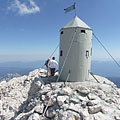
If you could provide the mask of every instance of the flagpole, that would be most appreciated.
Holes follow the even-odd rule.
[[[74,0],[75,10],[75,16],[77,16],[76,5],[76,0]]]

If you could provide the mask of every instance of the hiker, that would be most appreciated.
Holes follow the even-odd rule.
[[[48,64],[50,60],[48,57],[48,59],[45,63],[45,65],[47,69],[47,77],[49,75],[50,71],[49,66],[48,68]]]
[[[55,57],[53,57],[52,60],[51,59],[48,63],[48,67],[49,67],[51,72],[51,76],[54,76],[56,68],[58,65],[57,60],[56,62]]]

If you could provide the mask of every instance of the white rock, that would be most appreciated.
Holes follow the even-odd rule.
[[[42,114],[44,109],[44,105],[42,104],[35,107],[35,112]]]
[[[0,114],[2,111],[2,100],[0,100]]]
[[[48,97],[53,96],[57,97],[57,93],[54,91],[50,91],[45,95]]]
[[[51,119],[53,119],[55,117],[56,113],[56,111],[51,107],[50,109],[49,107],[46,113],[46,116]]]
[[[42,95],[41,98],[44,102],[45,99],[45,95]]]
[[[120,115],[117,115],[113,118],[115,118],[115,120],[120,120]]]
[[[79,86],[76,90],[80,93],[86,95],[90,93],[90,91],[87,87],[83,86]]]
[[[106,94],[111,92],[112,91],[112,87],[111,86],[106,84],[103,84],[98,87],[101,89],[105,94],[106,92]]]
[[[59,112],[59,116],[57,116],[56,115],[55,120],[67,120],[68,116],[67,117],[67,112],[62,110],[62,108]]]
[[[0,86],[2,86],[6,85],[7,82],[6,81],[2,81],[1,83],[0,81]]]
[[[110,114],[109,116],[107,115],[105,115],[100,112],[92,115],[94,119],[92,120],[113,120],[115,119],[111,118]],[[90,118],[90,120],[91,120],[91,119]]]
[[[37,91],[40,90],[40,89],[42,85],[41,81],[37,80],[36,80],[32,82],[31,87],[29,93],[30,95],[35,94],[36,94]]]
[[[101,111],[101,105],[97,105],[93,106],[89,106],[88,109],[88,110],[90,114],[94,114]]]
[[[82,116],[83,120],[90,120],[89,114],[87,109],[83,109],[85,110],[81,110],[80,115]]]
[[[102,106],[102,111],[100,111],[104,114],[108,114],[110,110],[111,109],[105,106]]]
[[[44,86],[40,92],[42,94],[43,94],[47,93],[51,91],[51,87],[49,86]]]
[[[71,110],[67,111],[68,116],[68,120],[81,120],[81,118],[79,114],[73,111],[69,111]],[[66,118],[66,120],[67,120],[67,119]]]
[[[91,100],[95,100],[97,97],[95,94],[91,93],[88,94],[88,99]]]
[[[76,104],[80,102],[79,99],[75,98],[70,98],[70,102],[76,103]]]
[[[68,109],[78,112],[80,112],[79,108],[74,104],[72,103],[71,102],[68,108]]]
[[[33,113],[33,114],[29,116],[28,120],[40,120],[40,117],[38,113]]]
[[[39,73],[39,69],[36,69],[28,74],[30,75],[28,76],[33,77]]]
[[[106,94],[101,90],[98,90],[94,93],[103,100],[106,98]]]
[[[47,70],[43,69],[40,68],[39,71],[41,73],[47,73]]]
[[[0,115],[0,120],[5,120],[5,119],[3,115]]]
[[[64,102],[69,100],[69,97],[67,96],[58,96],[57,98],[57,102],[59,106],[61,106],[65,103]]]
[[[69,110],[70,111],[63,111],[61,110],[59,114],[59,117],[55,120],[81,120],[80,116],[79,115],[79,114]]]
[[[82,101],[81,106],[82,108],[86,108],[87,107],[87,103],[89,102],[85,101]]]
[[[100,81],[98,82],[103,83],[109,85],[114,86],[114,83],[109,80],[106,78],[101,76],[95,75],[95,77]]]
[[[79,96],[76,97],[81,101],[88,101],[87,97]]]
[[[92,100],[88,101],[87,105],[90,106],[92,106],[100,104],[101,100],[100,102],[100,99],[94,99],[96,100]]]
[[[117,89],[118,95],[120,95],[120,89]]]
[[[64,103],[61,107],[62,109],[66,111],[69,107],[69,105]]]
[[[64,88],[60,91],[58,92],[61,94],[67,95],[71,95],[73,91],[72,90],[70,87],[66,87]]]
[[[107,97],[105,100],[106,102],[110,104],[115,103],[117,102],[113,99],[115,98]]]

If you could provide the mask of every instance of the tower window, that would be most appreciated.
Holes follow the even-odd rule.
[[[86,33],[85,30],[81,30],[81,33]]]
[[[63,51],[61,49],[60,54],[61,57],[63,55]]]
[[[61,34],[63,34],[63,31],[61,31]]]
[[[92,55],[92,47],[91,49],[91,57]]]
[[[90,56],[89,55],[89,51],[86,51],[86,57]]]

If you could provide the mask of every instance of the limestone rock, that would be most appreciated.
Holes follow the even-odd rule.
[[[93,116],[93,120],[115,120],[110,117],[112,116],[107,116],[103,114],[101,112],[91,115]]]
[[[67,95],[71,95],[73,91],[72,90],[70,87],[65,87],[60,91],[59,92],[60,94]]]
[[[88,94],[88,99],[91,100],[95,100],[97,97],[95,94],[91,93]]]
[[[97,89],[99,90],[95,90],[94,93],[96,95],[102,99],[103,101],[106,97],[106,93],[105,95],[104,91]]]
[[[89,106],[89,109],[88,110],[90,114],[94,114],[101,111],[101,105],[97,105],[93,106]]]
[[[59,106],[61,106],[65,103],[64,102],[69,100],[69,97],[67,96],[58,96],[57,98],[57,102]]]
[[[70,102],[72,102],[76,104],[80,103],[79,99],[75,98],[70,98]]]
[[[88,95],[90,92],[90,91],[87,87],[83,86],[78,86],[78,88],[76,90],[80,93],[84,95]]]
[[[78,113],[68,110],[69,111],[63,111],[61,110],[58,115],[59,117],[55,120],[81,120],[81,118]]]
[[[79,96],[76,97],[81,101],[88,101],[87,97]]]
[[[30,95],[35,94],[38,90],[39,92],[40,87],[41,89],[42,83],[39,81],[41,80],[35,80],[31,85],[31,87],[29,93]]]
[[[5,117],[2,115],[0,115],[0,120],[5,120]]]
[[[51,107],[50,109],[49,107],[46,113],[46,117],[52,119],[55,117],[56,113],[56,111]]]
[[[92,106],[100,104],[101,100],[100,102],[100,99],[94,99],[96,100],[92,100],[87,103],[88,106]]]
[[[44,105],[42,104],[35,107],[35,112],[40,113],[38,114],[42,114],[44,109]]]
[[[90,120],[90,117],[87,109],[83,110],[80,112],[80,116],[81,115],[83,120]]]
[[[41,95],[42,102],[43,101],[45,101],[45,95]]]
[[[33,113],[33,114],[29,116],[28,120],[40,120],[40,117],[38,113]]]
[[[75,111],[79,113],[79,109],[78,106],[73,103],[70,103],[69,107],[67,108],[70,110],[71,110]]]
[[[120,115],[117,115],[113,118],[115,118],[115,120],[120,120]]]
[[[50,77],[45,77],[47,72],[43,69],[37,69],[29,73],[29,75],[11,79],[7,82],[3,80],[0,84],[0,120],[51,120],[49,119],[58,120],[119,120],[120,118],[120,89],[117,88],[116,85],[105,78],[100,76],[96,76],[99,82],[98,84],[96,81],[92,78],[94,77],[90,77],[90,81],[78,82],[70,82],[66,83],[66,87],[63,82],[55,82],[58,75]]]

